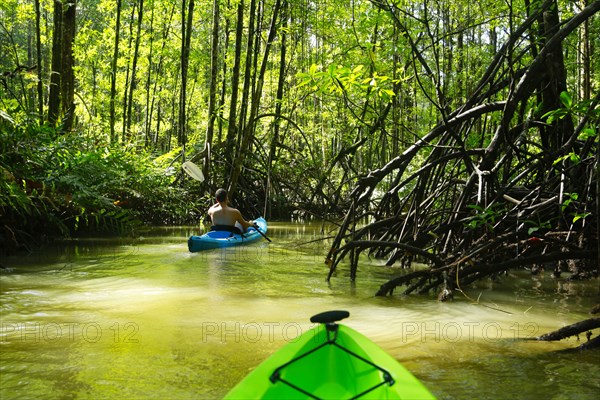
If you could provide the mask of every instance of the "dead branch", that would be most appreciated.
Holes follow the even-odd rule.
[[[561,328],[555,331],[547,333],[538,337],[538,340],[543,341],[556,341],[561,340],[567,338],[571,336],[579,335],[581,333],[595,329],[600,327],[600,318],[591,318],[586,320],[575,323]]]

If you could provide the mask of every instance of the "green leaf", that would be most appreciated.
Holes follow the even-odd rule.
[[[303,73],[300,73],[297,75],[300,81],[297,85],[297,87],[301,87],[307,85],[312,82],[312,78],[311,75]]]
[[[566,159],[570,157],[570,155],[568,154],[563,156],[562,156],[556,159],[553,163],[553,165],[559,164],[560,163]]]
[[[569,109],[572,108],[572,99],[568,92],[564,91],[560,93],[560,98],[561,102],[565,107]]]
[[[329,75],[333,76],[336,69],[336,66],[334,64],[330,64],[328,68],[328,71]]]
[[[578,199],[578,193],[565,193],[565,196],[568,197],[566,200],[564,200],[561,206],[561,210],[564,212],[569,205],[574,201],[577,201]]]
[[[358,74],[364,67],[363,65],[359,65],[355,67],[352,71],[353,74]]]
[[[542,119],[546,118],[546,122],[547,124],[551,124],[557,119],[559,120],[563,118],[567,115],[568,115],[568,111],[563,108],[562,108],[548,112],[542,116]]]
[[[592,214],[590,213],[584,213],[582,214],[575,214],[572,222],[574,223],[580,219],[584,219],[588,216]]]
[[[570,159],[573,163],[579,163],[580,161],[580,156],[576,154],[573,152],[569,153]]]
[[[579,140],[587,140],[590,138],[598,137],[597,136],[597,134],[593,128],[584,128],[580,133],[578,137]]]

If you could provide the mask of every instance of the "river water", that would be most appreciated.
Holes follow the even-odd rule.
[[[598,352],[564,352],[578,344],[575,339],[552,343],[524,340],[584,319],[599,299],[599,282],[571,282],[554,278],[548,273],[535,276],[522,272],[478,283],[465,291],[478,304],[457,293],[453,303],[440,303],[432,296],[373,297],[379,285],[402,271],[384,267],[379,260],[361,259],[356,283],[350,284],[347,264],[342,264],[329,284],[325,280],[328,271],[323,262],[327,242],[304,243],[332,234],[317,224],[274,223],[268,228],[272,244],[264,241],[244,247],[189,254],[186,241],[193,228],[157,228],[136,239],[86,239],[25,256],[1,259],[2,265],[11,269],[0,274],[0,399],[44,398],[199,399],[220,398],[263,359],[313,326],[309,316],[326,310],[345,309],[352,315],[344,323],[372,339],[415,374],[437,397],[447,399],[483,398],[496,399],[595,399],[600,391],[600,358]]]

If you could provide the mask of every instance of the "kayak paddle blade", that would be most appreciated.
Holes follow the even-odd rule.
[[[182,164],[182,166],[183,170],[190,176],[194,179],[199,181],[202,182],[204,181],[204,176],[201,169],[195,164],[191,161],[187,161]]]

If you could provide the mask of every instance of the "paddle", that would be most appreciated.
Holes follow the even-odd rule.
[[[267,241],[272,242],[259,228],[259,227],[255,222],[253,225],[257,232],[267,240]]]
[[[182,166],[183,170],[194,179],[200,181],[198,182],[203,182],[204,180],[204,176],[201,169],[195,164],[191,161],[187,161],[182,164]]]
[[[197,165],[190,161],[185,161],[182,165],[183,170],[190,176],[194,179],[200,182],[204,182],[204,176],[201,169]],[[261,231],[255,222],[253,225],[257,232],[267,240],[270,242],[273,242]]]

